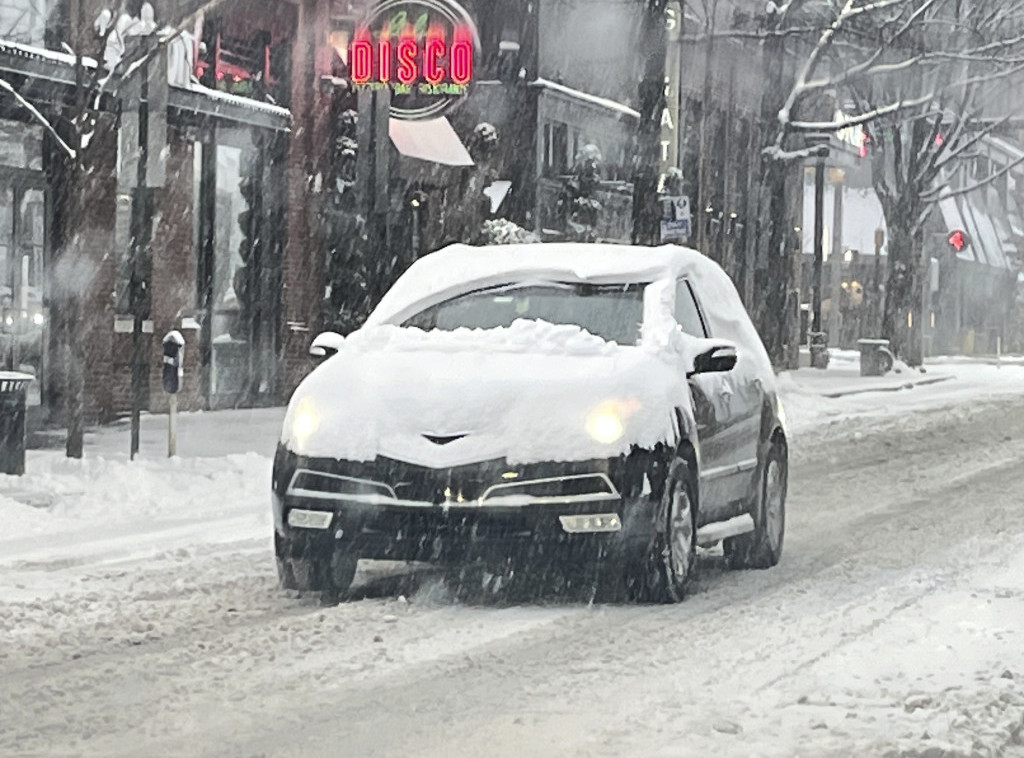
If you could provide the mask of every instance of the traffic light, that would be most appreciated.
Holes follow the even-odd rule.
[[[952,231],[948,236],[948,241],[953,250],[957,252],[961,251],[969,245],[969,239],[967,235],[963,230],[958,229]]]

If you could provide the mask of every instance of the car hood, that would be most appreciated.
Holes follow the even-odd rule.
[[[635,445],[647,447],[678,438],[675,407],[686,407],[689,399],[681,365],[638,347],[619,347],[574,328],[518,321],[510,328],[442,333],[378,326],[349,337],[338,354],[317,368],[296,390],[286,415],[281,441],[296,454],[366,462],[380,455],[430,467],[446,467],[505,457],[509,463],[582,460],[620,455]]]

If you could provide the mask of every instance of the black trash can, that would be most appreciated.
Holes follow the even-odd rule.
[[[809,346],[811,367],[821,369],[827,369],[829,364],[830,356],[828,348],[828,336],[826,332],[809,332]]]
[[[890,340],[880,339],[858,339],[858,345],[860,352],[860,376],[881,376],[889,372],[894,367],[894,357],[889,348]]]
[[[35,379],[29,374],[7,371],[0,371],[0,474],[22,475],[25,471],[26,429],[26,399],[28,383]]]

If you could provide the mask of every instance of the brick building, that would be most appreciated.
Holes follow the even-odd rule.
[[[150,304],[143,326],[146,355],[146,406],[156,411],[167,404],[160,383],[161,336],[175,328],[186,336],[186,371],[180,406],[188,410],[276,402],[281,297],[263,297],[281,291],[281,260],[284,241],[286,163],[293,159],[286,150],[292,119],[287,107],[270,103],[272,86],[288,95],[290,62],[269,55],[271,34],[294,38],[295,26],[276,12],[252,21],[265,55],[251,45],[237,54],[227,45],[213,45],[212,56],[224,67],[188,65],[203,82],[171,73],[166,80],[158,120],[167,133],[161,155],[166,180],[152,190],[151,231],[145,241],[152,264],[147,287]],[[54,5],[39,23],[0,30],[0,74],[65,137],[79,91],[88,94],[95,127],[79,156],[86,167],[79,222],[72,217],[67,168],[54,139],[26,109],[9,97],[0,102],[0,245],[3,312],[3,364],[35,373],[34,413],[59,423],[66,362],[57,339],[63,292],[76,291],[82,300],[87,418],[108,421],[129,409],[133,319],[124,302],[133,187],[125,133],[136,102],[128,92],[102,91],[92,84],[102,72],[103,40],[69,32],[64,5]],[[168,67],[173,73],[176,55],[196,53],[200,63],[212,53],[203,36],[219,41],[228,35],[196,26],[197,34],[167,45]],[[69,39],[88,37],[81,47],[97,54],[82,61],[82,87],[76,80],[76,57],[49,49],[63,33]],[[258,312],[240,324],[247,307]],[[65,253],[75,243],[77,255]]]

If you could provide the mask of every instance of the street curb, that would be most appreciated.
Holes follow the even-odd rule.
[[[861,388],[828,393],[820,393],[824,397],[832,399],[853,395],[875,392],[895,392],[912,389],[916,387],[939,383],[942,382],[952,380],[954,376],[938,376],[911,382],[907,382],[897,385],[878,386],[867,388]]]

